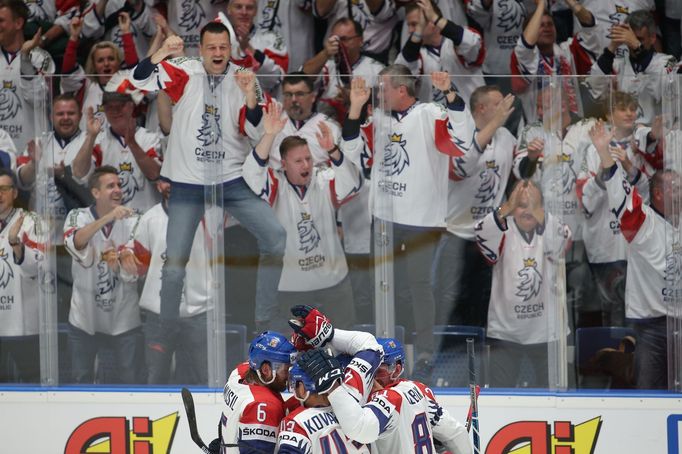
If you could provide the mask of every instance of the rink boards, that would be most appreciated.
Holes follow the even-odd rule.
[[[540,393],[502,393],[483,390],[479,399],[482,453],[546,454],[655,453],[682,454],[682,394],[645,393],[630,394]],[[134,454],[201,453],[191,440],[179,390],[135,391],[119,389],[76,390],[70,389],[47,390],[37,389],[0,389],[0,453],[35,452],[75,454],[89,453]],[[211,390],[195,390],[194,395],[200,432],[206,444],[217,435],[217,424],[221,411],[222,393]],[[437,393],[438,401],[458,419],[465,421],[470,399],[465,390]]]

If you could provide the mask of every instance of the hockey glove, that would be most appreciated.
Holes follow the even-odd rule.
[[[323,350],[313,350],[305,353],[298,359],[298,364],[315,383],[317,393],[324,394],[330,391],[334,384],[338,381],[343,379],[344,373],[339,361],[333,356]]]
[[[298,305],[291,308],[291,312],[297,318],[289,320],[289,324],[297,335],[303,338],[302,342],[311,348],[319,348],[323,346],[333,338],[334,332],[333,326],[328,318],[314,307],[306,305]],[[301,341],[292,337],[292,342],[298,349],[297,342],[301,344]],[[298,350],[305,350],[301,348]]]

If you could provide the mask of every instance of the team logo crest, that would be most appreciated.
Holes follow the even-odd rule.
[[[498,4],[498,13],[497,17],[498,21],[497,26],[506,33],[515,30],[519,30],[525,18],[525,11],[522,5],[515,0],[500,0]]]
[[[0,89],[0,121],[6,121],[15,118],[21,107],[21,104],[19,96],[17,92],[17,88],[12,81],[2,81],[2,89]]]
[[[11,279],[15,276],[12,268],[9,263],[8,259],[9,255],[7,251],[3,247],[0,251],[0,288],[7,288]]]
[[[115,274],[111,273],[110,269],[106,262],[100,261],[97,265],[98,270],[97,285],[97,296],[101,297],[110,293],[114,290],[117,284],[118,279]]]
[[[615,7],[615,12],[609,15],[609,20],[613,26],[614,25],[625,23],[625,21],[628,17],[630,13],[629,11],[629,7],[616,4]],[[611,38],[610,33],[609,33],[608,37]]]
[[[496,195],[500,180],[499,167],[494,160],[490,161],[486,161],[486,169],[480,172],[479,174],[481,182],[479,186],[478,192],[475,197],[483,204],[493,199]]]
[[[218,143],[221,136],[220,119],[219,109],[216,107],[205,103],[205,111],[202,115],[202,124],[198,132],[197,139],[201,142],[204,147],[207,147]]]
[[[301,213],[301,219],[297,224],[297,229],[299,237],[299,241],[300,245],[299,250],[305,253],[309,253],[317,247],[320,241],[320,236],[312,219],[310,214],[303,212],[305,213]]]
[[[666,283],[666,287],[669,289],[676,289],[680,284],[680,279],[682,275],[682,246],[678,243],[674,243],[671,250],[666,257],[666,265],[664,275],[664,279]]]
[[[179,26],[187,30],[192,30],[198,28],[202,22],[206,19],[206,14],[199,1],[195,0],[183,0],[180,6],[181,8],[181,13],[179,21]]]
[[[574,161],[572,155],[562,153],[559,158],[561,163],[561,177],[563,190],[563,194],[568,194],[573,192],[577,176],[573,167]]]
[[[273,337],[269,340],[268,345],[272,348],[276,348],[279,344],[279,339]]]
[[[542,276],[537,268],[537,261],[533,258],[528,258],[523,260],[524,267],[517,273],[521,280],[520,284],[517,287],[516,296],[523,298],[524,302],[529,300],[535,297],[539,294],[542,283]]]
[[[409,156],[405,148],[406,142],[402,137],[402,134],[395,134],[395,133],[390,136],[390,140],[384,150],[384,160],[383,164],[384,170],[386,176],[392,176],[399,175],[404,169],[406,167],[410,165],[410,161]]]
[[[276,0],[269,0],[264,6],[261,15],[261,19],[258,26],[261,30],[280,29],[282,25],[280,20],[275,14],[275,10]]]
[[[40,277],[40,284],[41,288],[45,293],[52,294],[56,292],[56,283],[55,274],[51,271],[45,270]]]
[[[129,162],[119,163],[119,176],[123,198],[123,205],[129,202],[132,200],[136,193],[140,191],[140,186],[137,180],[133,174],[133,168],[132,163]]]

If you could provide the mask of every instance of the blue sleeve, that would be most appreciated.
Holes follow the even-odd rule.
[[[151,61],[151,57],[147,57],[138,63],[135,68],[133,72],[133,78],[136,80],[144,80],[148,78],[153,72],[156,67]]]
[[[271,442],[254,440],[252,440],[247,442],[243,441],[239,441],[239,454],[269,454],[275,452],[276,444]],[[280,452],[286,452],[281,450],[280,450]]]

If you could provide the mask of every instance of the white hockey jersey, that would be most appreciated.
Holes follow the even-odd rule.
[[[47,112],[38,112],[34,110],[34,101],[47,101],[49,84],[43,76],[53,74],[55,70],[55,65],[50,55],[44,50],[38,47],[33,49],[27,58],[27,65],[33,68],[30,76],[22,71],[21,64],[22,57],[20,51],[12,55],[0,46],[0,79],[3,83],[0,87],[0,127],[9,133],[17,149],[24,150],[28,141],[34,138],[34,129],[37,118],[44,118],[47,125]]]
[[[528,155],[527,149],[530,142],[537,138],[542,139],[544,143],[543,157],[538,159],[534,173],[529,177],[542,189],[545,201],[545,206],[550,212],[561,216],[561,222],[567,224],[571,231],[573,240],[579,240],[583,239],[582,228],[583,216],[580,209],[577,187],[578,182],[577,178],[582,168],[587,148],[591,146],[589,132],[594,124],[595,119],[585,119],[569,126],[563,139],[559,137],[557,133],[547,131],[540,122],[533,123],[524,128],[519,138],[518,147],[514,157],[513,171],[517,179],[525,177],[521,173],[520,164]]]
[[[21,209],[14,209],[7,219],[7,223],[0,231],[0,337],[22,336],[35,335],[39,333],[39,293],[38,273],[45,249],[45,234],[38,218],[34,212],[26,212]],[[19,264],[15,261],[13,250],[8,241],[9,231],[23,211],[25,216],[19,233],[19,237],[24,245],[24,252],[23,259]]]
[[[395,63],[407,66],[414,75],[419,77],[421,81],[417,98],[424,102],[433,101],[445,103],[445,97],[440,90],[434,88],[430,82],[429,75],[437,71],[446,71],[450,74],[452,83],[458,93],[468,104],[471,93],[478,87],[485,85],[481,65],[486,53],[486,49],[479,33],[472,29],[465,27],[461,43],[456,46],[452,40],[443,37],[439,47],[421,46],[418,59],[409,63],[401,52],[397,57]]]
[[[14,171],[17,165],[17,150],[11,137],[9,133],[0,127],[0,161],[5,168],[10,168]]]
[[[668,315],[670,305],[678,301],[681,275],[682,249],[676,241],[671,244],[670,238],[679,238],[679,231],[645,203],[637,188],[633,187],[622,172],[617,172],[610,178],[605,178],[610,207],[615,211],[620,222],[621,230],[628,244],[627,249],[628,266],[626,280],[625,303],[626,317],[632,319],[656,318]]]
[[[247,119],[244,93],[237,85],[234,74],[241,69],[230,63],[225,76],[208,76],[200,59],[182,57],[163,61],[157,66],[157,70],[145,80],[136,80],[132,77],[128,81],[141,90],[155,91],[161,88],[168,94],[173,102],[173,123],[183,128],[175,127],[171,129],[161,174],[172,182],[205,185],[208,179],[214,179],[218,183],[234,180],[242,176],[242,165],[251,148],[248,138],[255,144],[260,138],[262,126],[254,125]],[[259,97],[262,101],[262,93],[258,87]]]
[[[466,3],[467,13],[483,28],[483,39],[487,46],[485,59],[482,68],[484,73],[500,75],[509,74],[509,62],[514,48],[523,31],[523,26],[527,13],[524,3],[519,0],[493,0],[489,9],[484,8],[482,0],[470,0]]]
[[[41,214],[50,216],[52,224],[52,240],[54,245],[63,245],[63,229],[67,214],[67,209],[62,194],[58,189],[53,178],[47,178],[47,195],[46,206],[40,208]],[[54,133],[49,136],[46,142],[43,146],[43,153],[44,159],[51,155],[55,165],[62,163],[66,166],[70,165],[78,153],[85,140],[86,134],[79,130],[76,134],[67,141],[60,138],[56,137]],[[20,178],[18,178],[19,187],[23,190],[31,191],[30,205],[32,210],[38,210],[35,191],[33,191],[35,184],[27,186],[22,183]],[[19,165],[18,170],[20,170],[26,163]],[[83,182],[87,180],[87,175],[83,178]]]
[[[115,222],[110,227],[106,227],[97,232],[83,250],[77,250],[74,245],[74,238],[77,230],[97,220],[94,207],[75,209],[69,212],[64,229],[64,242],[69,253],[73,256],[72,273],[74,280],[69,317],[69,323],[92,336],[96,333],[115,335],[124,333],[140,325],[137,288],[136,284],[123,281],[118,274],[112,270],[102,258],[102,253],[111,247],[117,250],[128,242],[139,217],[135,216]]]
[[[304,190],[289,183],[283,171],[274,171],[257,157],[254,151],[244,163],[244,179],[254,192],[272,205],[278,219],[287,232],[287,237],[282,274],[278,287],[280,291],[312,291],[331,287],[339,283],[347,274],[348,270],[343,250],[336,228],[335,207],[344,203],[345,199],[353,196],[363,186],[363,179],[359,171],[349,159],[345,158],[339,163],[333,163],[331,168],[323,169],[316,166],[310,183]]]
[[[522,344],[535,344],[556,340],[558,327],[552,326],[557,309],[553,306],[559,296],[553,294],[557,268],[556,261],[569,244],[571,237],[570,229],[545,211],[545,224],[536,228],[530,235],[519,230],[512,215],[506,218],[506,226],[496,219],[496,212],[491,212],[476,225],[476,239],[480,250],[488,262],[494,265],[486,334],[489,337]]]
[[[324,64],[319,80],[321,94],[319,99],[325,99],[334,100],[339,94],[338,86],[349,86],[351,78],[350,76],[343,78],[335,59],[330,59]],[[370,87],[377,85],[379,72],[384,68],[383,64],[372,58],[364,55],[361,55],[359,60],[352,66],[351,73],[353,77],[359,76],[364,78],[367,86]]]
[[[370,206],[374,216],[384,220],[405,225],[423,227],[445,227],[447,214],[447,193],[449,160],[463,155],[467,152],[476,153],[471,145],[459,139],[455,131],[473,131],[473,119],[464,105],[459,106],[454,110],[435,103],[415,103],[411,107],[391,118],[386,118],[387,114],[374,110],[374,125],[388,125],[390,129],[382,132],[388,136],[383,138],[385,146],[375,150],[374,164],[372,168]]]
[[[102,86],[97,82],[90,79],[85,76],[84,69],[79,65],[74,72],[64,75],[60,77],[60,91],[63,93],[71,93],[77,95],[82,93],[81,110],[83,114],[80,121],[79,126],[82,131],[87,131],[87,113],[89,108],[93,108],[94,116],[100,120],[103,128],[108,127],[108,122],[104,113],[104,109],[102,103],[102,99],[104,91]]]
[[[516,145],[516,140],[506,128],[501,127],[495,133],[491,141],[485,149],[481,151],[476,144],[478,152],[469,158],[477,161],[474,171],[468,173],[464,168],[463,162],[464,158],[456,158],[452,159],[453,169],[448,186],[448,207],[447,230],[463,239],[475,240],[474,225],[486,215],[502,203],[512,169],[512,163]]]
[[[258,13],[255,20],[256,26],[259,31],[274,31],[283,37],[287,49],[293,50],[289,55],[289,72],[298,71],[306,61],[314,55],[314,22],[311,16],[312,0],[258,0]]]
[[[93,158],[95,167],[110,165],[117,169],[120,180],[123,199],[121,204],[136,210],[139,214],[143,213],[159,202],[160,196],[153,182],[147,179],[140,168],[132,152],[121,135],[119,136],[109,127],[104,129],[98,134],[93,151]],[[159,137],[157,133],[152,133],[139,126],[135,133],[135,140],[148,157],[161,164]]]
[[[132,238],[127,247],[134,251],[137,258],[142,264],[138,271],[139,275],[146,275],[145,284],[140,297],[139,306],[156,314],[160,314],[160,301],[159,294],[161,287],[162,268],[165,261],[166,246],[166,234],[168,222],[167,208],[160,202],[144,213],[132,234]],[[186,269],[185,283],[182,294],[179,312],[181,318],[194,316],[206,312],[211,295],[210,287],[212,280],[207,247],[205,241],[210,241],[210,235],[207,229],[206,216],[220,216],[217,212],[222,210],[215,209],[207,211],[200,223],[194,237]]]
[[[327,20],[328,26],[326,38],[329,34],[334,23],[338,20],[345,17],[350,17],[349,10],[352,14],[352,18],[361,25],[363,32],[363,49],[364,51],[376,54],[383,52],[391,43],[392,30],[397,23],[399,19],[396,13],[396,7],[393,0],[384,0],[381,8],[376,14],[372,14],[365,0],[338,0],[327,14],[323,16],[319,14],[318,9],[317,0],[312,0],[313,9],[313,13],[316,17],[320,17]]]
[[[220,453],[227,454],[269,452],[273,452],[276,444],[280,423],[285,415],[285,404],[281,395],[264,386],[244,383],[243,379],[249,368],[248,363],[242,363],[231,373],[225,386],[223,392],[225,404],[220,421],[222,438],[222,442],[226,444],[239,444],[240,448],[234,447],[223,448]]]
[[[625,239],[621,234],[619,221],[610,208],[605,186],[598,178],[598,174],[601,170],[601,161],[594,146],[590,146],[587,150],[584,167],[578,178],[578,194],[585,216],[583,223],[583,239],[588,260],[591,263],[607,263],[626,260],[626,244]],[[644,169],[638,168],[638,172],[631,184],[637,186],[639,193],[643,195],[646,203],[648,203],[649,187],[649,179]],[[636,168],[646,164],[642,157],[634,153],[630,145],[632,138],[628,137],[621,141],[612,143],[613,146],[619,146],[626,149],[629,158]],[[619,172],[626,172],[618,162]]]
[[[281,168],[281,162],[280,147],[281,143],[286,137],[294,135],[301,137],[306,140],[315,165],[328,162],[329,158],[327,151],[320,147],[316,136],[319,132],[319,123],[324,122],[331,130],[332,136],[335,144],[339,143],[341,135],[341,128],[337,122],[323,113],[313,112],[311,116],[305,121],[299,121],[291,120],[287,121],[282,131],[276,136],[271,149],[269,160],[269,164],[273,169],[277,170]],[[359,159],[355,159],[351,156],[351,161],[359,166]]]

